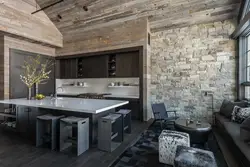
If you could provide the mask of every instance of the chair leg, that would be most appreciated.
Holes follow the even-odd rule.
[[[163,130],[162,121],[160,121],[161,130]]]

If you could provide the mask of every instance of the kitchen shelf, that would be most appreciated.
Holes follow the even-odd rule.
[[[115,69],[107,69],[110,71],[115,71],[117,69],[113,68]]]
[[[137,87],[139,86],[107,86],[110,88],[128,88]]]
[[[69,87],[82,88],[86,88],[90,86],[76,86],[66,85],[61,86],[64,87]]]
[[[7,130],[16,131],[17,130],[16,127],[16,121],[1,121],[0,123],[0,127],[6,129]],[[12,125],[12,126],[9,126],[8,123],[11,123]],[[13,124],[15,124],[15,128],[14,126],[13,128]]]
[[[16,115],[4,113],[0,113],[0,116],[11,117],[12,118],[16,118]]]

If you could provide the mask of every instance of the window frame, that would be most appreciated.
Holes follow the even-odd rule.
[[[238,39],[238,47],[239,45],[238,52],[238,59],[235,59],[238,61],[237,66],[237,75],[237,96],[238,100],[246,99],[250,99],[250,63],[248,63],[248,62],[250,58],[250,0],[245,0],[241,5],[241,7],[239,15],[239,23],[235,30],[231,36],[235,39]]]

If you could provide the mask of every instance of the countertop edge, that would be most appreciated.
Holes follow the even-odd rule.
[[[111,109],[116,108],[118,107],[129,103],[129,101],[125,101],[118,104],[107,107],[101,109],[95,110],[79,110],[70,108],[62,107],[57,107],[41,105],[31,105],[33,104],[26,105],[18,103],[13,103],[1,100],[0,103],[1,104],[11,104],[15,105],[31,107],[40,108],[51,109],[67,111],[72,112],[79,112],[93,114],[97,114]]]

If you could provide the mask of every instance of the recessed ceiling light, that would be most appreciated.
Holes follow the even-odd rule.
[[[88,11],[88,7],[87,6],[83,6],[84,11]]]
[[[56,16],[60,19],[62,19],[62,16],[59,14]]]

